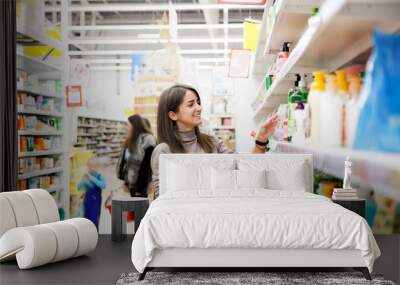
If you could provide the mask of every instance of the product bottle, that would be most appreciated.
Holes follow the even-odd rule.
[[[341,122],[342,116],[342,101],[337,92],[336,76],[331,74],[325,76],[326,80],[326,89],[323,93],[320,99],[320,142],[321,146],[328,147],[338,147],[341,145],[342,131],[342,126]]]
[[[293,143],[301,145],[305,144],[305,123],[304,125],[305,119],[305,113],[304,106],[302,102],[299,102],[296,107],[296,109],[293,113],[293,117],[294,125],[292,139]]]
[[[290,42],[284,42],[283,46],[282,46],[281,50],[277,55],[276,69],[276,73],[278,73],[288,58],[290,53],[289,48]]]
[[[299,84],[300,79],[300,75],[296,73],[295,87],[288,91],[288,140],[291,141],[291,139],[293,132],[293,120],[292,115],[294,111],[296,108],[297,102],[299,102],[302,100],[298,100]]]
[[[359,105],[359,97],[361,85],[361,78],[358,76],[354,76],[350,78],[349,92],[350,98],[345,104],[345,115],[346,113],[345,122],[345,133],[346,131],[345,138],[346,138],[345,142],[345,146],[350,147],[353,141],[359,114],[360,110]]]
[[[340,122],[341,126],[341,145],[344,146],[346,141],[347,141],[346,134],[346,112],[345,103],[348,99],[349,101],[348,86],[346,72],[342,70],[337,70],[339,71],[336,71],[337,78],[338,92],[339,98],[340,98],[342,102],[341,111],[341,118]]]
[[[306,76],[304,73],[301,77],[299,84],[300,95],[301,97],[301,102],[306,103],[307,103],[308,95],[309,91],[308,93],[307,85]]]
[[[320,140],[320,98],[322,94],[325,90],[324,75],[324,71],[317,71],[313,73],[314,80],[310,88],[310,92],[308,98],[308,104],[309,102],[308,111],[308,118],[310,130],[309,132],[310,136],[310,141],[312,145],[318,145]]]

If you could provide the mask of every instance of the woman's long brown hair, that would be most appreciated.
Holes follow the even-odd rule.
[[[168,113],[171,111],[176,113],[179,112],[179,107],[183,102],[184,97],[187,91],[189,90],[195,93],[200,103],[200,97],[196,89],[188,85],[178,84],[180,85],[175,85],[165,90],[162,94],[158,105],[157,124],[157,135],[158,143],[166,143],[169,147],[172,153],[185,153],[185,150],[181,141],[181,139],[178,133],[178,128],[176,122],[170,119]],[[197,137],[197,141],[206,154],[213,152],[214,148],[213,140],[211,136],[201,133],[198,127],[195,127],[195,133]]]
[[[128,118],[129,123],[132,125],[132,130],[130,134],[128,134],[128,136],[125,142],[125,148],[126,148],[132,153],[133,150],[135,146],[137,140],[140,134],[145,133],[152,134],[151,130],[148,126],[149,122],[147,124],[144,120],[140,115],[136,114],[129,117]]]

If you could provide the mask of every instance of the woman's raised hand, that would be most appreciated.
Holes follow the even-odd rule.
[[[269,136],[273,134],[278,123],[278,120],[277,115],[273,115],[273,116],[267,119],[260,127],[258,131],[254,136],[256,140],[263,142],[266,142]]]

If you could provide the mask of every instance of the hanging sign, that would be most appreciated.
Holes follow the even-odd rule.
[[[228,76],[231,77],[247,78],[249,74],[249,71],[251,59],[251,50],[245,49],[232,49],[231,52],[229,69]]]
[[[82,96],[82,89],[80,85],[68,85],[70,86],[66,86],[66,93],[67,97],[66,104],[67,102],[67,107],[71,108],[74,107],[82,107],[83,103]]]
[[[260,28],[261,24],[259,21],[256,21],[251,19],[247,19],[244,21],[243,38],[244,38],[243,45],[243,49],[249,49],[254,52],[256,51],[260,32]]]

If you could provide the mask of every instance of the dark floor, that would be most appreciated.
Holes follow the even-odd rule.
[[[100,235],[98,244],[96,250],[86,256],[83,256],[26,270],[19,270],[16,261],[0,264],[0,285],[33,284],[115,284],[122,273],[135,271],[130,256],[133,235],[123,242],[111,242],[111,235]]]
[[[73,259],[63,261],[28,270],[19,270],[15,261],[7,263],[0,264],[0,285],[21,284],[115,284],[122,273],[135,271],[130,256],[132,236],[125,241],[120,243],[112,242],[110,235],[100,235],[98,245],[95,251],[87,256],[83,256]],[[391,280],[398,284],[400,283],[400,235],[377,235],[375,236],[383,255],[375,262],[374,273],[384,274],[385,279]]]

